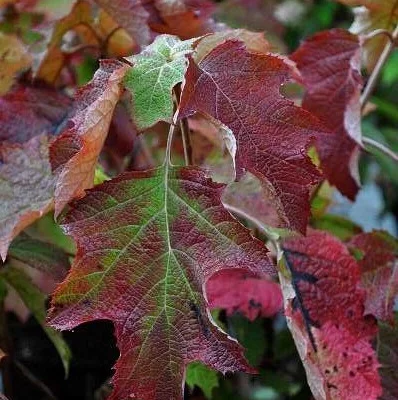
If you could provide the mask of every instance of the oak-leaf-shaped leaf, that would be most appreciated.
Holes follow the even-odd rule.
[[[65,232],[73,236],[77,243],[78,251],[70,273],[54,294],[50,316],[50,324],[57,329],[70,329],[81,323],[97,319],[113,320],[120,355],[113,380],[114,390],[109,399],[116,400],[133,397],[142,400],[181,400],[183,395],[183,380],[185,368],[188,362],[199,361],[222,372],[242,370],[251,371],[243,356],[242,348],[213,324],[203,292],[206,281],[215,272],[229,268],[237,268],[256,273],[271,273],[273,268],[263,244],[256,239],[223,208],[220,198],[223,186],[209,180],[200,169],[192,167],[173,167],[167,163],[157,169],[139,172],[126,173],[89,191],[86,197],[71,203],[71,210],[62,222]]]
[[[55,215],[57,216],[71,199],[84,195],[84,190],[93,186],[94,180],[95,167],[107,135],[115,107],[123,91],[122,81],[126,72],[129,67],[119,61],[103,60],[93,78],[89,83],[76,92],[73,111],[66,128],[50,146],[50,157],[52,169],[57,176],[55,191]]]
[[[358,160],[361,141],[361,111],[360,98],[362,86],[362,79],[360,73],[361,45],[358,37],[343,29],[335,29],[328,31],[320,32],[304,41],[301,45],[290,57],[295,62],[302,76],[306,91],[303,101],[302,106],[320,119],[331,132],[318,135],[317,148],[321,162],[322,169],[328,180],[350,199],[354,199],[359,187]]]
[[[132,56],[129,60],[133,63],[133,67],[126,72],[125,81],[126,88],[130,90],[132,94],[132,117],[136,125],[139,130],[144,130],[154,125],[160,121],[171,122],[173,114],[173,102],[172,91],[173,87],[182,81],[188,65],[186,55],[192,52],[192,45],[197,39],[182,41],[177,36],[167,35],[162,35],[157,37],[153,43],[145,48],[140,54]]]
[[[360,252],[360,259],[358,263],[361,270],[361,282],[366,291],[365,312],[373,315],[379,320],[393,322],[394,318],[393,308],[396,297],[398,293],[398,241],[386,232],[380,231],[375,231],[368,233],[364,233],[354,236],[348,243],[349,248]]]
[[[363,399],[376,400],[382,391],[378,371],[379,364],[371,343],[377,332],[377,326],[372,316],[364,316],[366,292],[360,287],[360,271],[355,259],[349,253],[345,245],[328,233],[314,231],[308,237],[288,240],[283,245],[285,264],[290,276],[290,283],[282,273],[282,284],[285,300],[285,309],[289,327],[292,332],[298,350],[306,370],[308,383],[316,400],[337,400],[346,399],[359,400]]]
[[[267,188],[278,210],[291,228],[304,232],[307,224],[309,212],[309,189],[320,180],[320,174],[307,156],[307,152],[315,136],[324,130],[322,124],[308,112],[296,106],[280,94],[280,86],[290,80],[294,73],[294,68],[285,60],[274,55],[249,52],[241,41],[228,40],[215,48],[197,64],[190,58],[180,105],[179,118],[187,117],[197,112],[204,114],[219,121],[232,131],[237,142],[236,163],[237,173],[239,177],[245,169],[257,176]]]

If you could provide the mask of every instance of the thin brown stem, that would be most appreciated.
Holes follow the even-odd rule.
[[[179,125],[181,133],[184,152],[184,159],[186,165],[193,165],[192,152],[192,147],[191,143],[190,132],[187,119],[183,118],[179,120]],[[174,100],[176,109],[177,111],[181,95],[181,86],[178,84],[174,90]]]
[[[398,24],[392,34],[392,39],[394,40],[388,42],[375,66],[373,71],[369,78],[366,86],[361,96],[360,103],[363,110],[370,97],[373,91],[378,80],[380,74],[384,66],[395,46],[395,42],[398,37]]]
[[[374,149],[382,153],[387,156],[394,161],[398,163],[398,154],[394,152],[390,149],[384,145],[372,139],[367,137],[363,137],[363,142],[368,151],[372,153]]]
[[[380,35],[384,35],[392,42],[396,41],[395,40],[392,35],[391,32],[385,29],[377,29],[364,36],[364,41],[367,41],[375,37]]]

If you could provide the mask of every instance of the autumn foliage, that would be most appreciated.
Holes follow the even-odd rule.
[[[397,351],[394,302],[398,293],[398,241],[385,231],[364,232],[347,221],[344,236],[336,234],[333,228],[322,230],[318,221],[326,215],[326,206],[315,211],[314,204],[322,200],[324,190],[335,190],[354,201],[361,186],[358,165],[367,144],[361,132],[361,120],[380,70],[397,40],[398,7],[396,1],[339,1],[356,9],[351,31],[339,28],[323,31],[305,39],[293,53],[284,55],[266,33],[232,28],[217,20],[217,6],[208,0],[89,0],[78,0],[50,6],[38,1],[0,1],[4,29],[0,31],[0,247],[1,353],[4,377],[8,372],[12,349],[8,346],[5,307],[10,305],[7,295],[12,291],[32,313],[56,348],[66,373],[74,356],[61,332],[91,321],[111,320],[119,354],[110,383],[109,400],[182,400],[192,388],[209,399],[220,378],[217,370],[234,382],[234,373],[257,374],[270,363],[271,355],[256,363],[245,349],[248,339],[239,344],[239,329],[231,329],[237,314],[248,325],[277,318],[289,327],[315,400],[356,400],[397,399],[398,385],[393,377]],[[28,24],[19,22],[30,15]]]

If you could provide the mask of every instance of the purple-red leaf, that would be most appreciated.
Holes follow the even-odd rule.
[[[285,297],[285,306],[288,322],[307,373],[307,378],[314,396],[318,400],[339,400],[343,399],[358,400],[376,400],[381,393],[380,379],[377,371],[379,364],[371,343],[377,332],[377,325],[372,317],[364,317],[365,292],[360,286],[360,270],[355,260],[342,243],[328,233],[314,232],[309,237],[289,240],[283,245],[286,264],[291,276],[291,283],[283,285]]]
[[[206,286],[206,292],[210,308],[224,308],[230,316],[233,312],[240,312],[252,321],[259,316],[265,317],[272,316],[282,309],[283,301],[282,295],[280,287],[277,283],[273,282],[266,276],[258,276],[254,274],[239,270],[226,270],[213,275],[209,280]]]
[[[109,399],[115,400],[133,398],[144,400],[181,400],[183,396],[183,380],[186,364],[192,361],[200,361],[223,372],[242,370],[251,371],[243,356],[242,348],[213,324],[203,292],[206,281],[212,274],[225,269],[236,268],[259,274],[271,273],[273,268],[263,244],[256,239],[223,208],[220,198],[223,186],[206,178],[200,169],[172,167],[166,163],[156,170],[126,173],[91,190],[86,197],[71,204],[72,209],[63,222],[63,228],[77,241],[78,251],[69,276],[56,290],[52,303],[51,324],[58,329],[70,329],[81,323],[97,319],[113,320],[120,354],[113,380],[114,390]]]
[[[296,106],[280,94],[280,86],[290,79],[295,70],[285,60],[275,56],[249,52],[243,43],[236,41],[226,41],[212,51],[197,64],[191,59],[185,78],[185,84],[182,95],[179,117],[186,117],[196,112],[205,114],[220,121],[230,129],[235,136],[237,145],[236,164],[238,175],[245,169],[256,175],[272,195],[274,203],[291,227],[300,231],[305,232],[309,211],[309,189],[321,179],[319,173],[306,154],[313,138],[323,130],[321,124],[309,113]]]
[[[361,112],[360,97],[362,86],[362,79],[360,73],[361,45],[358,37],[342,29],[334,29],[329,31],[321,32],[306,40],[290,58],[296,62],[298,68],[302,75],[304,84],[307,89],[302,106],[318,117],[331,132],[323,132],[318,136],[317,148],[321,161],[321,166],[328,180],[350,199],[354,199],[359,187],[358,162],[359,145],[361,141]]]

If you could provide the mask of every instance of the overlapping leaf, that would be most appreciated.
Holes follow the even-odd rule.
[[[377,328],[373,319],[364,317],[365,292],[360,286],[360,271],[356,262],[342,243],[326,233],[315,232],[305,238],[289,240],[283,245],[286,264],[291,276],[291,283],[284,282],[285,307],[289,325],[307,373],[307,378],[313,394],[317,400],[363,399],[376,400],[381,393],[380,379],[377,370],[379,365],[370,341],[376,336]]]
[[[101,62],[100,68],[95,74],[91,82],[78,91],[75,97],[73,115],[68,122],[68,128],[52,143],[50,151],[51,165],[57,176],[55,191],[55,212],[57,216],[66,204],[74,197],[80,197],[84,194],[84,190],[93,186],[95,168],[98,156],[102,148],[108,132],[114,109],[121,95],[123,89],[121,84],[128,66],[117,61],[106,60]]]
[[[30,224],[48,211],[52,209],[55,178],[52,173],[48,155],[48,139],[44,134],[33,138],[23,144],[7,144],[0,146],[0,242],[0,257],[5,260],[9,245],[14,237]]]
[[[114,322],[120,355],[113,380],[114,390],[110,399],[138,398],[144,400],[182,399],[182,382],[186,364],[192,361],[199,361],[223,372],[241,370],[250,371],[239,345],[231,340],[212,323],[203,293],[203,285],[213,273],[228,268],[237,268],[258,273],[270,272],[272,267],[262,243],[255,239],[223,207],[219,197],[224,186],[210,182],[199,169],[174,167],[166,164],[155,170],[126,173],[91,190],[86,197],[72,204],[72,209],[63,222],[64,229],[75,238],[78,246],[78,253],[71,271],[64,283],[59,286],[53,298],[51,317],[51,324],[58,329],[70,329],[81,323],[96,319],[108,319]]]
[[[17,85],[9,92],[0,98],[0,143],[6,141],[9,143],[24,143],[36,136],[44,133],[48,135],[56,135],[61,129],[70,109],[71,103],[71,99],[63,93],[44,87],[33,87],[21,85]]]
[[[361,143],[361,131],[360,127],[361,115],[360,97],[362,85],[360,70],[361,49],[358,37],[342,29],[335,29],[329,31],[321,32],[308,39],[292,54],[291,58],[296,64],[302,75],[305,87],[307,90],[303,100],[303,107],[315,115],[330,129],[331,133],[324,133],[318,136],[317,147],[323,171],[330,182],[334,185],[346,196],[353,200],[358,190],[359,182],[357,161],[359,148],[357,143]]]
[[[220,121],[230,129],[235,136],[237,144],[236,164],[239,175],[245,169],[256,175],[268,189],[279,212],[288,220],[290,227],[305,232],[309,211],[309,189],[319,181],[320,175],[306,154],[312,139],[325,128],[309,113],[294,105],[280,94],[280,86],[288,81],[295,70],[284,60],[275,56],[248,52],[243,43],[236,41],[227,41],[218,46],[197,64],[191,59],[186,75],[179,116],[183,118],[198,112],[208,115]]]
[[[192,51],[192,45],[195,40],[182,41],[175,36],[167,35],[161,35],[150,45],[138,55],[132,57],[133,67],[126,73],[125,82],[126,86],[132,93],[132,99],[133,105],[132,116],[137,126],[141,131],[161,121],[171,122],[173,111],[173,105],[172,90],[174,86],[182,81],[187,67],[187,60],[185,55]]]
[[[371,233],[365,233],[357,235],[351,239],[348,245],[355,251],[360,251],[360,260],[358,261],[361,271],[361,282],[367,293],[365,305],[365,313],[375,315],[379,320],[392,322],[394,318],[393,309],[395,300],[398,293],[398,241],[385,232],[379,231],[375,231]]]
[[[383,29],[392,33],[396,27],[398,22],[398,2],[395,0],[338,0],[342,3],[352,6],[361,6],[354,9],[355,19],[350,29],[354,34],[363,35],[369,34],[378,29]],[[367,67],[371,71],[372,71],[389,39],[383,35],[379,35],[366,41],[364,54]]]
[[[273,282],[266,276],[261,277],[239,270],[233,270],[229,271],[223,271],[211,277],[206,286],[206,292],[210,308],[224,308],[230,316],[234,312],[240,312],[250,320],[253,320],[258,317],[266,317],[275,315],[282,307],[282,296],[280,287],[277,283]]]

